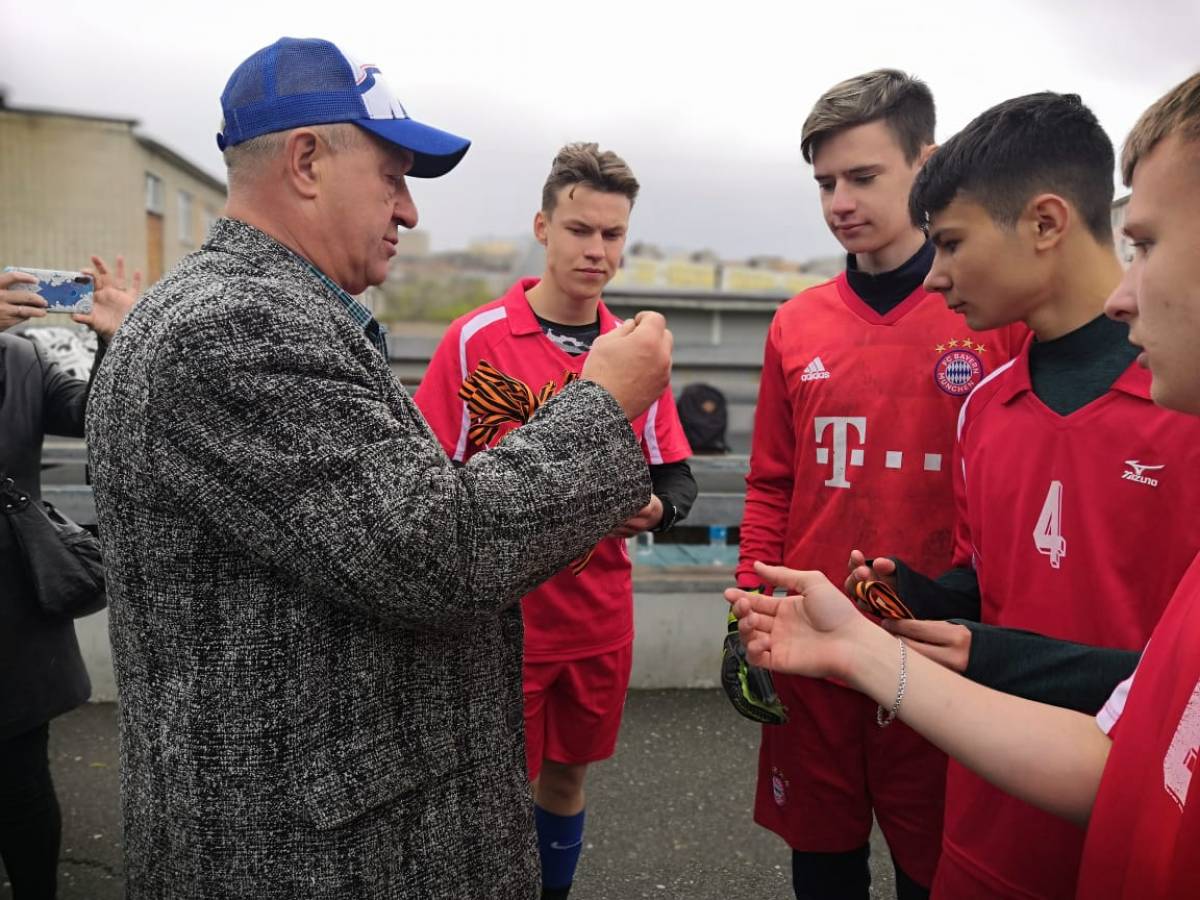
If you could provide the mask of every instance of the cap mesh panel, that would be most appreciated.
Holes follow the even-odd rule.
[[[278,96],[287,96],[312,92],[325,93],[355,90],[355,84],[353,75],[343,56],[333,47],[323,42],[306,42],[307,46],[290,46],[279,48],[276,65],[276,87]]]
[[[265,100],[264,77],[262,64],[263,60],[263,55],[257,55],[240,67],[235,73],[227,88],[227,96],[224,100],[227,107],[238,107]]]

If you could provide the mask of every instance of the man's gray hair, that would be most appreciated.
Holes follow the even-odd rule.
[[[276,157],[283,149],[289,130],[264,134],[225,149],[223,155],[230,182],[239,181],[256,172],[263,163]],[[351,149],[357,146],[364,136],[363,130],[350,123],[335,123],[303,127],[319,134],[335,153]],[[224,120],[220,129],[224,132]]]

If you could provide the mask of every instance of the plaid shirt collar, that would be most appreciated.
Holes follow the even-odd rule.
[[[362,327],[367,337],[383,356],[388,361],[387,329],[376,320],[368,309],[357,301],[339,285],[306,260],[304,260],[310,269],[334,295],[356,323]]]

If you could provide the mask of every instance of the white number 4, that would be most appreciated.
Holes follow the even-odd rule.
[[[1035,546],[1041,554],[1049,556],[1051,566],[1056,569],[1060,567],[1060,561],[1067,553],[1066,539],[1062,535],[1061,521],[1062,495],[1063,486],[1060,481],[1055,480],[1051,483],[1033,533]]]

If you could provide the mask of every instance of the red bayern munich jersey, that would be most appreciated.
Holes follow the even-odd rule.
[[[1136,650],[1144,645],[1175,587],[1200,547],[1200,478],[1200,419],[1157,407],[1150,401],[1150,373],[1132,364],[1103,396],[1065,417],[1054,413],[1033,394],[1029,372],[1029,341],[1016,358],[977,388],[962,409],[955,480],[960,522],[956,534],[955,565],[975,565],[982,595],[982,621],[1094,645]],[[951,896],[1066,898],[1073,897],[1084,833],[1076,827],[1005,794],[952,761],[948,772],[943,854],[934,896],[943,884]]]
[[[1117,689],[1097,718],[1099,726],[1114,738],[1091,815],[1080,873],[1078,897],[1088,900],[1169,900],[1200,897],[1200,786],[1195,797],[1190,792],[1200,756],[1200,560],[1198,556],[1184,577],[1154,633],[1134,675]]]
[[[497,442],[522,423],[517,416],[473,437],[469,405],[459,397],[460,385],[486,362],[503,376],[521,383],[531,396],[552,394],[581,371],[587,354],[571,357],[545,336],[524,293],[540,281],[531,277],[514,284],[505,295],[452,322],[433,356],[414,398],[449,457],[460,463]],[[607,538],[598,543],[589,558],[582,558],[527,595],[523,603],[526,660],[551,662],[590,656],[616,649],[633,640],[633,623],[631,565],[623,538]],[[632,425],[649,464],[673,463],[689,458],[691,452],[678,417],[670,387]],[[601,301],[599,308],[601,334],[620,324]]]
[[[744,586],[757,584],[754,561],[823,571],[837,584],[844,582],[850,549],[901,555],[917,566],[941,572],[951,560],[954,507],[950,468],[956,418],[963,399],[989,372],[1012,357],[1024,335],[1024,326],[977,334],[937,296],[920,288],[882,317],[853,291],[844,274],[795,296],[779,308],[768,332],[756,412],[737,579]],[[868,839],[873,807],[899,865],[922,884],[930,883],[939,851],[945,757],[900,723],[882,733],[873,723],[874,704],[859,695],[827,682],[775,676],[776,686],[792,717],[788,725],[763,727],[754,820],[781,836],[793,849],[816,852],[847,852]]]
[[[754,561],[822,571],[838,585],[844,581],[851,548],[900,556],[918,569],[942,572],[951,560],[954,507],[950,468],[957,414],[963,400],[984,376],[1013,356],[1024,326],[977,334],[946,308],[942,297],[919,289],[882,317],[854,293],[844,274],[795,296],[778,309],[768,333],[756,413],[737,576],[739,585],[757,585]]]

